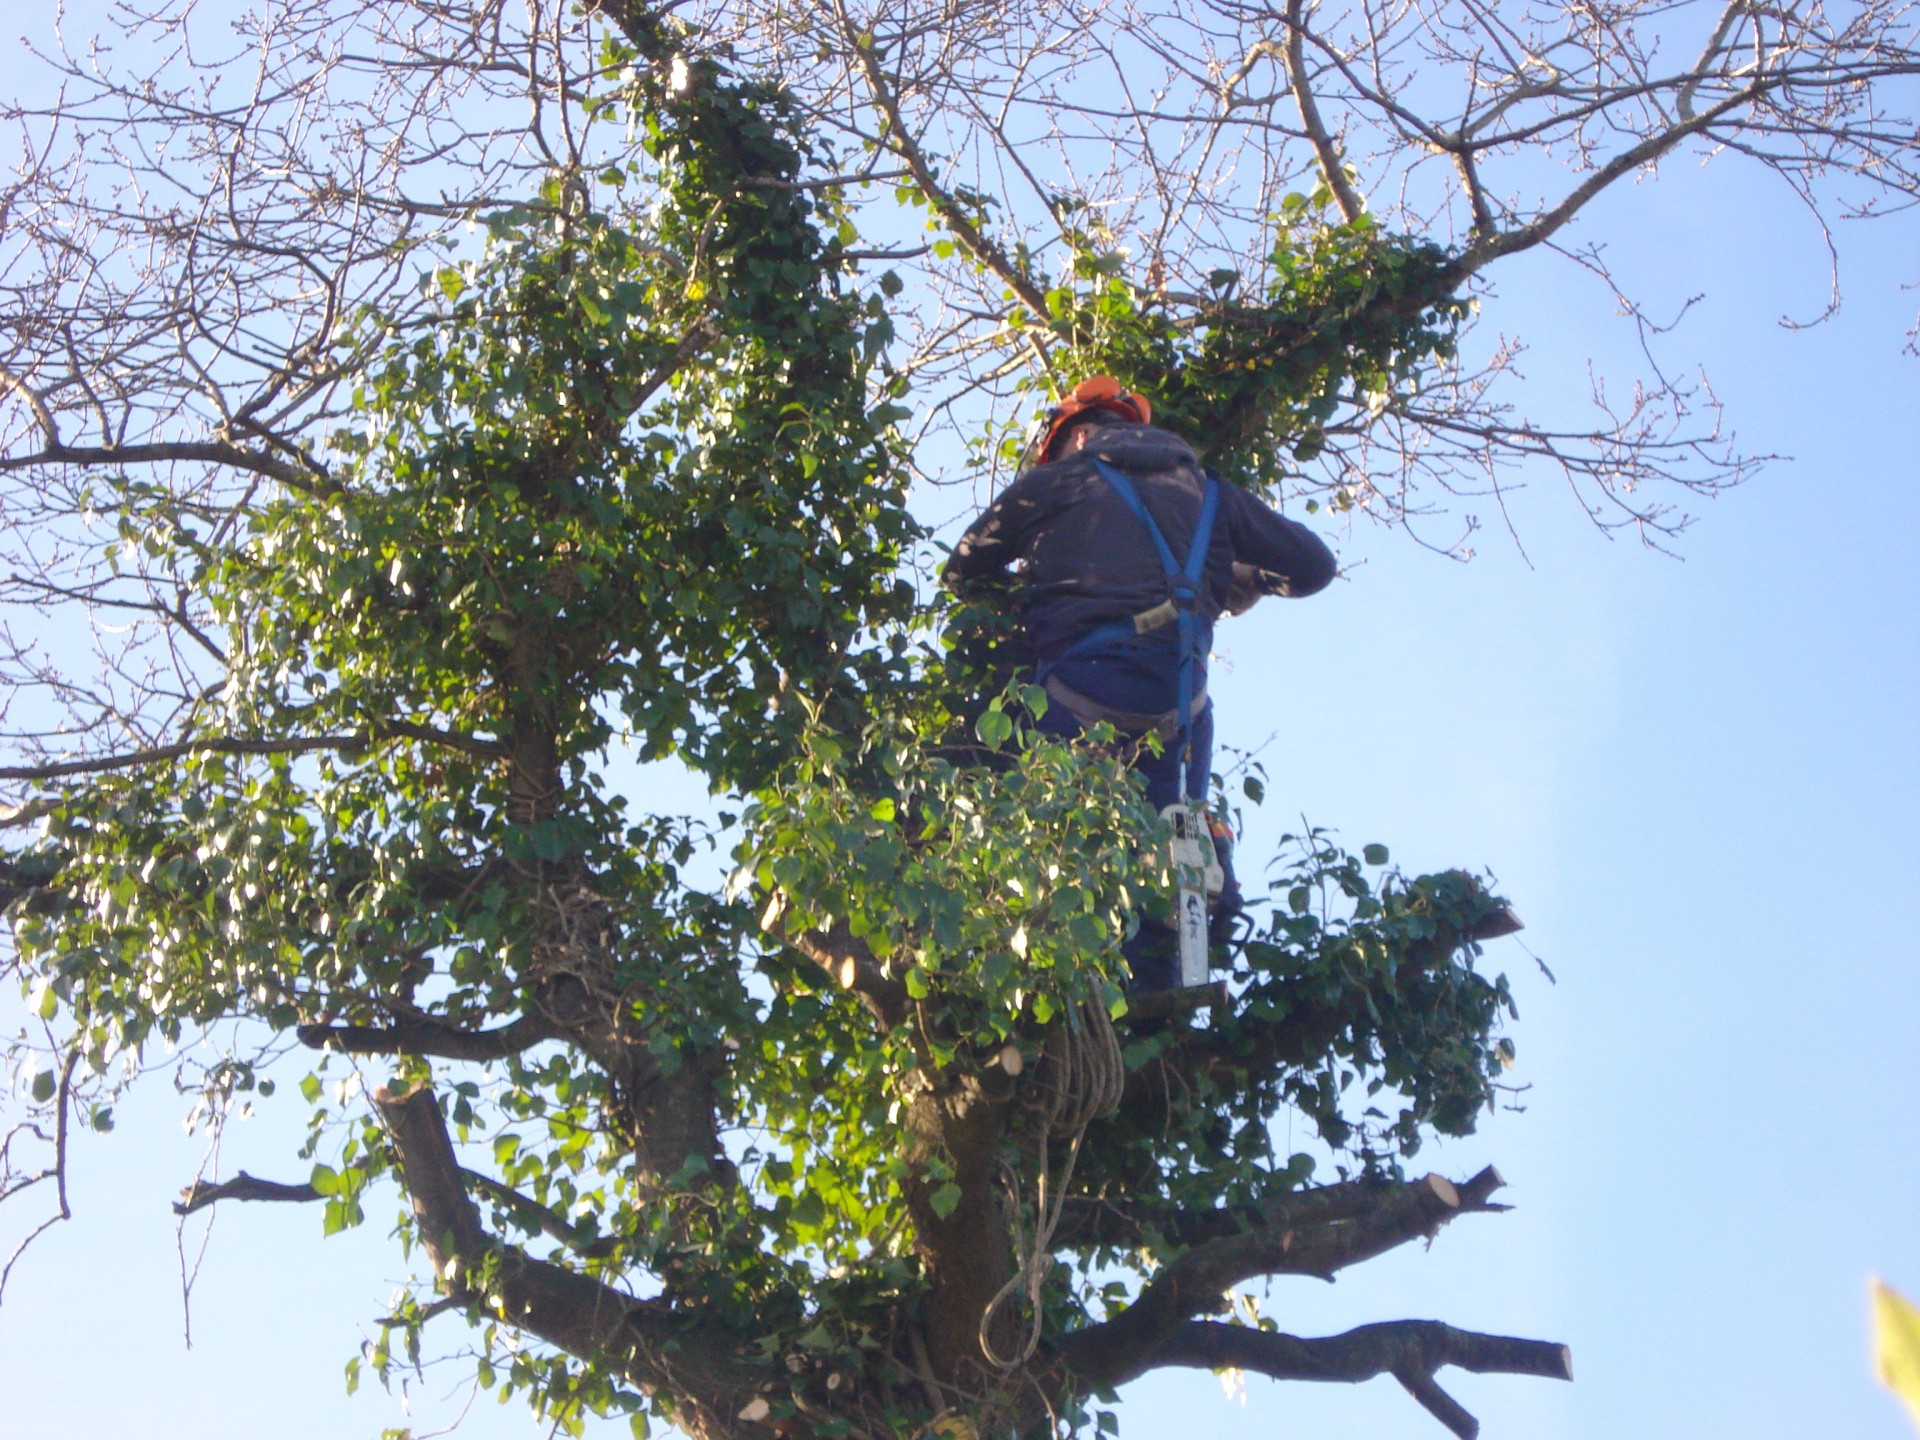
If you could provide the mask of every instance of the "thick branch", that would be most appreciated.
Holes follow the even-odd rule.
[[[1287,12],[1289,81],[1304,128],[1311,142],[1327,185],[1346,220],[1354,221],[1366,212],[1365,202],[1349,181],[1338,144],[1326,127],[1318,107],[1307,72],[1303,41],[1306,29],[1304,0],[1289,0]]]
[[[32,454],[0,457],[0,473],[56,464],[98,467],[189,462],[213,464],[277,480],[300,490],[310,490],[325,479],[324,475],[253,450],[217,442],[183,442],[77,447],[55,442]]]
[[[222,1200],[290,1202],[310,1202],[322,1198],[311,1184],[291,1184],[260,1179],[241,1171],[228,1181],[215,1183],[197,1180],[181,1192],[182,1198],[171,1207],[176,1215],[185,1216]]]
[[[351,1054],[416,1055],[479,1062],[499,1060],[561,1035],[560,1029],[544,1015],[528,1014],[495,1030],[469,1031],[438,1020],[407,1020],[387,1027],[313,1024],[297,1027],[296,1034],[301,1043],[315,1049],[333,1049]]]
[[[422,1242],[444,1287],[452,1294],[465,1288],[465,1276],[487,1256],[489,1244],[457,1158],[434,1092],[426,1086],[398,1094],[384,1087],[373,1095],[373,1102],[393,1140],[403,1184],[419,1226]]]
[[[739,1358],[742,1336],[710,1320],[680,1315],[667,1299],[638,1300],[581,1273],[531,1257],[485,1233],[434,1093],[427,1087],[401,1093],[383,1088],[371,1097],[391,1137],[419,1237],[443,1293],[478,1304],[511,1325],[577,1357],[603,1362],[646,1391],[672,1394],[678,1407],[677,1422],[696,1438],[726,1434],[762,1376]]]
[[[668,382],[712,344],[720,332],[717,322],[711,317],[703,316],[689,327],[666,360],[639,384],[625,408],[628,415],[637,414],[660,387]]]
[[[276,738],[218,737],[95,757],[30,766],[0,768],[0,780],[41,782],[78,775],[88,775],[133,768],[199,755],[302,755],[323,751],[364,750],[383,738],[413,739],[447,746],[490,759],[506,753],[499,744],[411,722],[387,721],[361,732],[320,736]]]
[[[986,235],[951,194],[942,187],[920,147],[906,127],[899,105],[873,46],[849,34],[848,39],[870,91],[887,124],[886,142],[906,164],[915,182],[953,236],[980,265],[1002,280],[1030,311],[1037,322],[1049,315],[1045,294],[1019,266]]]
[[[882,1025],[890,1031],[906,1020],[910,998],[903,982],[890,976],[864,940],[852,935],[845,921],[836,921],[831,927],[792,934],[785,923],[785,897],[776,894],[762,921],[768,934],[789,944],[820,966],[840,988],[858,997]]]
[[[1062,1249],[1136,1245],[1153,1233],[1172,1246],[1187,1247],[1264,1228],[1295,1229],[1353,1219],[1376,1205],[1391,1186],[1380,1178],[1364,1178],[1276,1195],[1255,1203],[1210,1209],[1193,1209],[1163,1202],[1130,1200],[1123,1197],[1067,1197],[1053,1238]]]
[[[0,780],[41,781],[126,769],[198,755],[301,755],[323,750],[363,748],[370,742],[364,733],[287,739],[254,739],[234,737],[193,741],[135,751],[35,766],[0,768]]]
[[[1219,1323],[1189,1322],[1176,1326],[1153,1353],[1148,1367],[1240,1368],[1283,1380],[1358,1382],[1383,1374],[1394,1374],[1415,1398],[1463,1440],[1474,1440],[1479,1424],[1432,1379],[1435,1370],[1450,1365],[1476,1372],[1526,1375],[1572,1380],[1571,1355],[1567,1345],[1459,1330],[1437,1321],[1409,1321],[1365,1325],[1337,1336],[1309,1339]]]

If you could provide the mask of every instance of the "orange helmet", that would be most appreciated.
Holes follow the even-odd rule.
[[[1084,380],[1042,419],[1028,448],[1027,464],[1044,463],[1056,440],[1077,419],[1094,410],[1104,410],[1125,421],[1143,424],[1151,423],[1152,405],[1145,396],[1127,392],[1112,376],[1100,375]]]

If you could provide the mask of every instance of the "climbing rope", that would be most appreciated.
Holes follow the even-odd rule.
[[[1026,1087],[1021,1100],[1050,1139],[1065,1139],[1079,1136],[1091,1122],[1112,1113],[1118,1106],[1125,1078],[1120,1042],[1107,1009],[1096,1000],[1086,999],[1073,1006],[1048,1036],[1031,1084]]]
[[[1034,1227],[1030,1236],[1023,1227],[1019,1173],[1003,1162],[1001,1178],[1008,1191],[1014,1230],[1015,1272],[982,1311],[978,1337],[983,1355],[997,1368],[1008,1371],[1022,1365],[1037,1351],[1042,1331],[1041,1291],[1053,1265],[1051,1242],[1060,1220],[1077,1157],[1087,1126],[1117,1110],[1126,1078],[1120,1045],[1107,1009],[1094,1000],[1082,1000],[1048,1036],[1031,1082],[1018,1098],[1037,1145],[1038,1157]],[[1028,1332],[1013,1356],[1002,1355],[992,1341],[992,1329],[1002,1306],[1024,1291],[1030,1314]],[[1067,1156],[1057,1185],[1050,1185],[1049,1142],[1068,1140]]]

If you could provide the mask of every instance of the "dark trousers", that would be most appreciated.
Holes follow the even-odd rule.
[[[1145,780],[1149,803],[1158,811],[1190,794],[1203,803],[1208,790],[1213,734],[1212,704],[1210,699],[1193,721],[1185,739],[1168,742],[1157,757],[1143,745],[1135,751],[1135,767]],[[1120,667],[1066,660],[1053,671],[1073,690],[1114,709],[1146,714],[1169,708],[1164,677]],[[1170,925],[1143,915],[1135,934],[1122,946],[1136,992],[1172,989],[1180,983],[1177,938]],[[1079,720],[1057,702],[1050,704],[1037,726],[1043,733],[1063,739],[1077,738],[1083,730]],[[1237,910],[1239,891],[1231,870],[1230,847],[1220,844],[1220,856],[1228,878],[1222,901],[1232,896]],[[1138,737],[1122,736],[1123,743],[1134,744]]]
[[[1157,812],[1178,801],[1187,793],[1204,800],[1209,782],[1213,727],[1212,703],[1208,701],[1189,729],[1189,743],[1183,747],[1177,740],[1167,742],[1157,757],[1142,745],[1135,751],[1134,768],[1145,778],[1148,801]],[[1050,704],[1037,727],[1042,733],[1062,739],[1078,738],[1083,728],[1077,719],[1056,701]],[[1096,693],[1068,679],[1076,691],[1117,709],[1127,708],[1107,695]],[[1139,737],[1122,735],[1122,744],[1135,745]]]

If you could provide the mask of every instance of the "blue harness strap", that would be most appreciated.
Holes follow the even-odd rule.
[[[1073,642],[1062,659],[1120,638],[1144,635],[1170,620],[1177,625],[1177,743],[1184,756],[1190,748],[1194,684],[1212,628],[1201,623],[1197,612],[1209,545],[1219,502],[1219,481],[1207,472],[1200,511],[1184,564],[1177,562],[1167,541],[1130,478],[1104,460],[1095,457],[1093,466],[1145,529],[1162,564],[1169,593],[1166,607],[1171,613],[1157,619],[1155,610],[1129,621],[1100,626]],[[1186,769],[1182,767],[1184,791]]]

